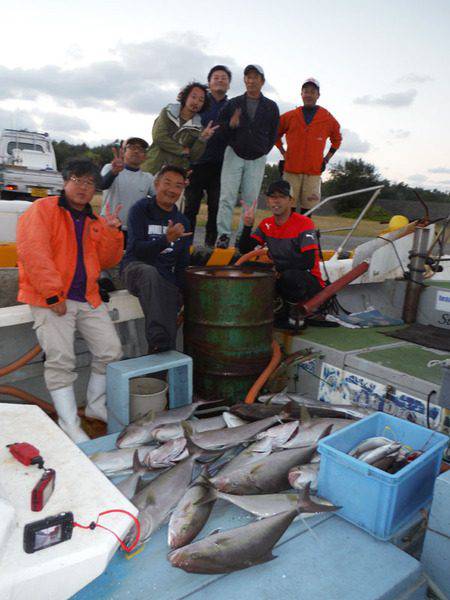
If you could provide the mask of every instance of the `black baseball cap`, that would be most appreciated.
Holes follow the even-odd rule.
[[[131,137],[126,140],[124,146],[125,144],[125,147],[129,145],[138,145],[142,146],[143,149],[146,150],[148,149],[149,145],[144,139],[137,137]]]
[[[277,180],[279,181],[272,182],[268,187],[266,194],[267,196],[271,196],[277,192],[288,197],[292,196],[291,187],[288,181],[282,180]]]

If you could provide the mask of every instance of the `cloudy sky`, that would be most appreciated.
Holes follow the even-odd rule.
[[[341,123],[345,142],[334,160],[353,157],[371,161],[387,179],[450,191],[450,76],[448,64],[450,53],[450,0],[277,0],[228,0],[224,2],[161,0],[131,0],[127,2],[96,0],[62,3],[55,0],[23,1],[18,4],[2,2],[2,34],[0,38],[0,126],[46,130],[55,138],[94,145],[137,134],[150,140],[152,123],[162,106],[173,100],[179,88],[192,78],[204,80],[211,65],[226,63],[234,73],[231,96],[242,92],[242,68],[253,61],[262,65],[266,73],[265,94],[277,101],[282,112],[299,105],[300,82],[311,75],[321,81],[320,104],[330,110]],[[271,161],[279,158],[277,150],[271,152]]]

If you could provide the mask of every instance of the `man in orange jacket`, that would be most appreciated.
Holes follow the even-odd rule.
[[[45,381],[58,414],[58,424],[76,444],[89,439],[80,426],[73,386],[76,377],[75,368],[74,335],[76,329],[81,333],[92,355],[92,369],[87,390],[86,416],[106,421],[106,365],[122,356],[121,344],[106,307],[102,302],[97,282],[101,270],[113,267],[120,261],[123,253],[123,235],[119,229],[121,224],[118,215],[121,205],[112,213],[107,209],[105,217],[99,217],[93,213],[90,203],[101,178],[98,170],[91,161],[76,159],[69,162],[63,171],[64,189],[60,197],[49,197],[38,200],[20,217],[17,229],[17,245],[19,268],[19,301],[29,304],[37,337],[45,355],[44,372]]]
[[[303,213],[316,205],[320,200],[321,174],[325,169],[330,159],[341,144],[342,138],[339,123],[327,110],[317,105],[320,94],[320,84],[315,78],[308,78],[302,85],[301,94],[304,105],[281,115],[276,144],[284,158],[284,179],[290,183],[298,211]],[[332,145],[324,157],[325,145],[329,138]],[[286,137],[287,149],[283,147],[282,137]]]

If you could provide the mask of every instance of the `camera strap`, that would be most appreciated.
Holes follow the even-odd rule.
[[[128,511],[120,509],[112,509],[110,510],[104,511],[99,514],[96,521],[91,522],[89,525],[82,525],[78,523],[74,522],[72,526],[84,529],[89,529],[93,530],[98,527],[107,531],[114,535],[118,541],[121,547],[125,552],[130,553],[137,545],[139,541],[140,537],[140,524],[138,519]],[[122,513],[127,515],[133,520],[136,527],[136,533],[134,541],[130,546],[127,546],[123,540],[112,530],[105,526],[99,523],[99,519],[103,516],[112,513]]]

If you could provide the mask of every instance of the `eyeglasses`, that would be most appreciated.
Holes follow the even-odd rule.
[[[95,181],[91,180],[92,179],[79,178],[75,176],[71,176],[69,179],[75,184],[80,187],[90,188],[94,188],[97,186],[96,185]]]

